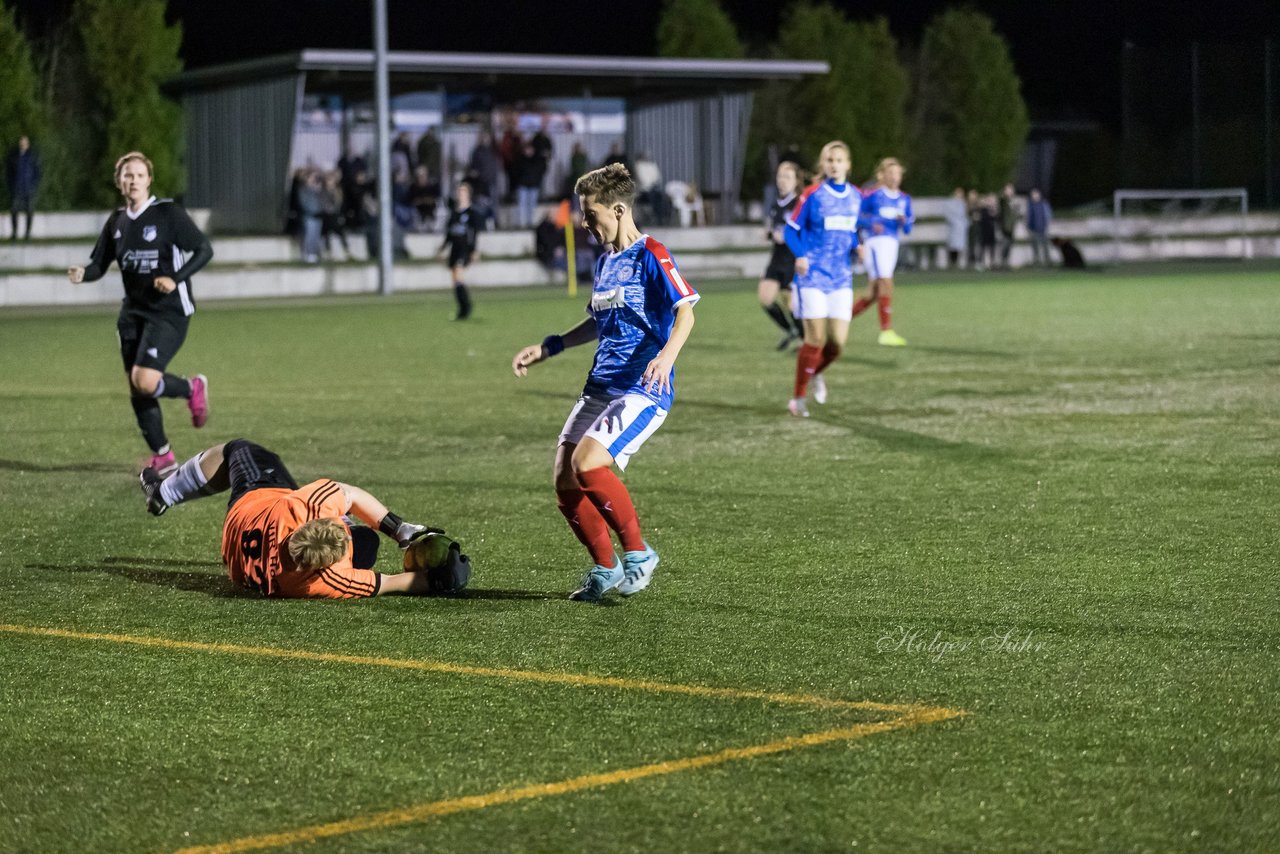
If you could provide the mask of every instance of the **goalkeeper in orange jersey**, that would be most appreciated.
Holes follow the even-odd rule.
[[[157,517],[181,502],[230,490],[230,497],[222,537],[222,557],[233,582],[271,597],[344,599],[393,594],[424,595],[462,590],[470,577],[470,563],[457,544],[440,540],[443,531],[404,521],[364,489],[324,478],[300,487],[277,454],[255,443],[238,439],[212,447],[186,461],[165,479],[153,468],[144,469],[140,477],[148,511]],[[416,569],[393,575],[372,571],[379,541],[374,528],[410,552],[405,563]],[[348,513],[371,527],[352,526]]]

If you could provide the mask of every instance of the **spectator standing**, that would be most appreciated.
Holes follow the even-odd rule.
[[[565,185],[564,196],[573,196],[573,188],[578,178],[587,173],[589,167],[588,156],[583,143],[579,141],[574,143],[571,153]]]
[[[532,228],[534,215],[540,197],[542,183],[546,170],[546,161],[538,155],[531,141],[524,143],[516,161],[514,172],[518,207],[518,223],[521,228]]]
[[[965,252],[969,243],[968,237],[970,221],[969,212],[964,189],[958,186],[944,205],[944,216],[947,226],[947,251],[950,268],[958,267],[961,254]]]
[[[322,235],[325,252],[332,258],[332,246],[333,236],[337,237],[342,246],[345,256],[349,259],[351,255],[345,232],[344,199],[340,172],[333,170],[324,174],[321,194],[323,210],[322,221]]]
[[[611,145],[608,153],[602,163],[602,167],[614,163],[618,163],[624,166],[630,171],[630,162],[623,148],[621,140],[615,140]]]
[[[427,166],[420,163],[414,174],[414,179],[410,189],[410,195],[409,202],[416,212],[421,230],[430,231],[434,224],[441,191],[439,183],[431,179],[431,174]]]
[[[397,170],[402,170],[406,174],[411,173],[413,166],[413,152],[409,140],[408,132],[399,132],[393,142],[391,149],[392,169],[394,175]]]
[[[978,209],[979,252],[976,266],[978,270],[983,270],[996,267],[996,257],[998,221],[998,203],[994,194],[983,197]]]
[[[26,226],[23,239],[30,241],[35,197],[37,193],[42,174],[40,161],[36,152],[31,148],[29,137],[22,134],[8,157],[6,164],[6,175],[11,198],[11,241],[18,241],[18,216],[20,211],[26,213]]]
[[[530,140],[537,156],[541,158],[544,164],[549,163],[553,149],[552,142],[547,132],[548,121],[544,117],[539,128]]]
[[[417,163],[419,167],[425,166],[428,170],[430,175],[442,175],[441,165],[442,149],[441,141],[437,135],[434,127],[429,127],[419,140],[417,144]]]
[[[970,269],[980,269],[980,257],[982,241],[982,212],[984,201],[976,189],[970,189],[967,194],[967,206],[969,219],[968,238],[968,265]]]
[[[298,193],[299,210],[301,217],[301,250],[303,261],[309,264],[320,261],[322,227],[325,209],[322,184],[320,174],[315,170],[307,170]]]
[[[488,198],[495,197],[498,190],[498,177],[501,166],[501,160],[491,134],[486,131],[482,131],[471,154],[467,170],[474,195],[478,197]]]
[[[1049,204],[1038,188],[1034,188],[1030,191],[1027,215],[1027,227],[1031,238],[1034,263],[1038,266],[1049,266],[1050,260],[1048,230],[1052,219],[1052,212]]]
[[[498,150],[506,180],[506,195],[509,202],[516,193],[517,183],[517,177],[516,172],[519,160],[522,155],[524,146],[524,140],[518,129],[516,116],[513,112],[505,121],[505,128],[498,145]],[[498,198],[498,192],[495,188],[491,188],[494,198]]]
[[[1001,242],[1000,262],[1002,267],[1008,269],[1010,261],[1010,257],[1014,242],[1017,224],[1020,218],[1016,203],[1014,185],[1006,184],[999,198],[998,213]]]

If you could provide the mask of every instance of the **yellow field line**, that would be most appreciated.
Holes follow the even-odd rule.
[[[727,749],[714,753],[655,763],[606,773],[585,775],[556,782],[500,789],[484,794],[453,798],[277,833],[245,837],[213,845],[182,848],[176,854],[224,854],[312,842],[334,836],[411,824],[442,816],[525,800],[561,795],[734,762],[839,741],[853,740],[873,734],[956,717],[964,713],[942,708],[923,708],[890,721],[866,723],[783,739],[759,745]]]
[[[282,659],[358,665],[586,687],[602,687],[720,699],[742,699],[825,708],[888,712],[901,714],[913,712],[927,707],[834,699],[813,695],[802,695],[576,674],[483,667],[436,661],[353,655],[271,647],[262,647],[223,643],[211,643],[132,635],[83,632],[47,627],[0,624],[0,631],[15,634],[128,644],[165,649],[266,657]]]
[[[333,836],[403,825],[446,815],[530,799],[561,795],[790,751],[964,716],[965,712],[941,707],[841,700],[824,697],[562,673],[470,666],[446,662],[353,655],[220,643],[210,643],[121,634],[91,633],[48,627],[0,624],[0,633],[118,643],[165,649],[357,665],[587,687],[604,687],[720,699],[741,699],[824,708],[888,712],[896,715],[892,720],[863,723],[746,747],[725,749],[714,753],[661,762],[600,774],[589,774],[556,782],[500,789],[484,794],[447,799],[273,834],[247,837],[213,845],[184,848],[179,854],[246,851],[309,842]]]

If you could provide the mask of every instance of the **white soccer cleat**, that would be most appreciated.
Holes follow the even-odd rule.
[[[788,404],[788,410],[793,417],[806,418],[810,417],[804,398],[792,398]]]
[[[813,398],[818,405],[826,405],[828,398],[828,389],[824,378],[821,374],[817,374],[813,378],[811,385],[812,389]]]

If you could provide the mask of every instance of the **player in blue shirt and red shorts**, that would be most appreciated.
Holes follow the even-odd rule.
[[[888,346],[904,346],[908,342],[892,329],[892,309],[893,277],[897,262],[901,237],[911,232],[914,221],[911,197],[899,189],[904,171],[897,159],[885,157],[876,168],[877,187],[863,198],[859,212],[858,227],[865,250],[864,259],[868,274],[868,287],[853,303],[853,317],[857,316],[874,303],[878,303],[880,326],[878,344]]]
[[[529,367],[572,347],[597,341],[595,357],[584,388],[559,437],[553,469],[559,509],[596,564],[569,598],[594,603],[615,587],[625,597],[647,588],[660,557],[643,538],[631,496],[610,466],[624,470],[633,454],[664,422],[674,398],[674,364],[694,325],[693,307],[701,296],[683,279],[665,246],[638,229],[632,216],[636,187],[625,165],[614,163],[580,176],[573,191],[580,197],[583,224],[608,251],[597,260],[588,317],[561,335],[548,335],[541,344],[526,346],[512,360],[515,376],[526,376]],[[624,555],[618,560],[609,530],[617,533]]]
[[[861,254],[856,227],[861,196],[858,188],[848,181],[850,166],[849,148],[842,142],[832,140],[823,147],[820,159],[824,180],[806,189],[787,222],[786,239],[796,258],[793,286],[793,312],[804,326],[804,342],[797,355],[794,393],[787,410],[795,417],[809,417],[806,396],[812,382],[815,403],[827,402],[827,388],[821,373],[839,357],[847,340],[853,304],[851,255],[855,250]]]

